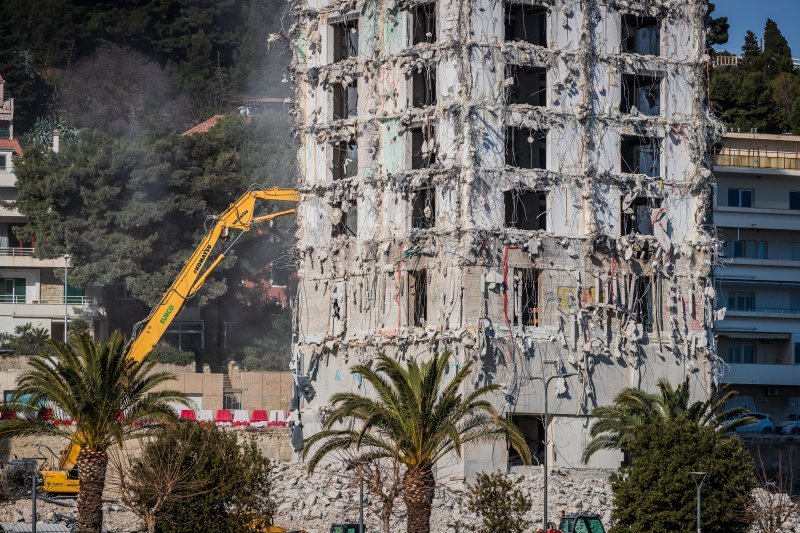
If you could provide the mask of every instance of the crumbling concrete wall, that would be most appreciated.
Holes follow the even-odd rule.
[[[438,0],[425,12],[426,1],[294,0],[292,80],[296,87],[295,117],[302,198],[299,210],[300,289],[297,322],[296,373],[309,377],[317,395],[300,407],[305,434],[318,430],[336,390],[366,391],[364,384],[347,367],[385,352],[400,358],[425,357],[436,351],[450,350],[455,369],[468,360],[477,360],[474,384],[503,383],[505,392],[493,400],[505,414],[543,412],[542,382],[530,378],[577,371],[578,377],[555,382],[550,394],[551,412],[561,415],[549,426],[554,463],[578,467],[592,407],[609,403],[622,386],[652,387],[662,376],[675,383],[690,375],[697,396],[707,391],[719,364],[710,341],[714,294],[709,281],[716,240],[703,228],[713,181],[704,154],[719,125],[706,115],[704,0]],[[471,448],[454,468],[463,475],[507,465],[505,444]],[[518,97],[532,93],[519,72],[545,73],[545,98],[537,101]],[[541,36],[508,27],[529,16],[537,17]],[[599,453],[593,466],[614,466],[620,458]]]

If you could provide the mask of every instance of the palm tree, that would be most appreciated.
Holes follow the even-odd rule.
[[[737,427],[752,422],[750,417],[745,416],[746,410],[742,408],[725,409],[725,404],[738,393],[723,387],[715,390],[707,400],[690,403],[689,377],[675,389],[669,381],[663,378],[656,383],[660,393],[655,395],[636,388],[625,388],[617,394],[612,405],[595,408],[591,414],[596,419],[591,428],[590,432],[592,439],[584,450],[582,459],[585,464],[593,454],[602,449],[612,449],[627,450],[642,428],[654,424],[683,418],[702,426],[707,426],[721,432],[731,431]]]
[[[460,392],[472,370],[472,362],[468,362],[446,383],[450,354],[442,353],[423,363],[409,362],[406,368],[390,357],[380,355],[375,366],[355,365],[350,372],[359,374],[374,388],[375,398],[352,393],[336,393],[331,398],[332,410],[321,431],[307,441],[303,450],[303,457],[311,456],[308,467],[311,473],[326,455],[336,452],[346,453],[352,457],[348,462],[357,465],[383,459],[396,460],[403,465],[403,495],[407,512],[407,530],[411,533],[428,533],[435,486],[434,466],[451,452],[460,458],[464,445],[506,436],[526,464],[530,464],[531,454],[520,431],[508,420],[500,416],[485,397],[498,390],[500,385],[482,386],[463,397]],[[350,420],[350,429],[342,428],[341,423]]]
[[[79,447],[76,465],[79,471],[80,493],[78,500],[78,528],[80,532],[100,532],[102,525],[102,495],[105,483],[109,447],[121,445],[124,440],[149,433],[152,421],[172,421],[175,417],[168,402],[188,403],[184,393],[168,390],[153,391],[157,387],[175,377],[167,372],[152,372],[155,362],[146,358],[139,362],[127,358],[124,337],[116,331],[105,344],[96,342],[86,333],[73,335],[67,345],[50,340],[51,354],[31,357],[28,362],[30,368],[19,376],[15,398],[3,409],[25,413],[22,417],[3,420],[0,424],[0,437],[55,436],[66,438]],[[36,415],[40,406],[45,404],[75,421],[74,427],[56,424]]]

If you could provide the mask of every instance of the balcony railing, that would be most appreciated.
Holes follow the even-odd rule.
[[[35,248],[21,247],[0,247],[0,257],[15,256],[31,256],[34,254]]]
[[[33,298],[29,299],[24,295],[7,295],[0,295],[0,304],[18,304],[41,305],[65,305],[64,296],[41,298]],[[66,305],[72,305],[79,306],[98,305],[98,301],[96,298],[83,296],[67,296]]]
[[[738,312],[747,312],[785,314],[800,314],[800,308],[784,307],[733,307],[729,306],[727,311]]]
[[[737,154],[736,149],[724,148],[722,149],[716,148],[712,155],[714,165],[724,167],[739,167],[790,170],[800,170],[800,160],[797,156],[789,157],[780,155],[780,152],[773,152],[773,156],[765,153],[752,153]]]

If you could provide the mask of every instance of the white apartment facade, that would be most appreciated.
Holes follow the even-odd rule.
[[[504,389],[492,399],[499,411],[519,424],[538,460],[547,453],[552,464],[580,467],[593,407],[610,403],[618,390],[630,385],[653,390],[659,377],[676,384],[689,376],[696,396],[702,396],[720,372],[711,337],[714,291],[710,284],[714,242],[705,225],[712,187],[711,173],[705,166],[711,120],[705,110],[704,1],[454,0],[389,2],[297,0],[293,64],[302,202],[298,210],[300,274],[295,369],[313,387],[298,409],[306,435],[317,431],[328,413],[330,395],[341,390],[368,392],[364,383],[347,369],[382,352],[401,359],[423,358],[436,351],[450,351],[453,369],[475,360],[474,384],[499,383]],[[453,465],[462,477],[515,464],[503,442],[470,448]],[[551,419],[544,427],[542,379],[570,371],[578,376],[554,381],[548,395]],[[620,455],[600,452],[589,466],[618,466]]]
[[[800,414],[800,136],[740,133],[728,133],[715,148],[713,157],[717,188],[714,205],[714,221],[723,244],[721,261],[714,271],[717,291],[726,310],[725,317],[714,325],[718,354],[727,362],[722,380],[740,392],[736,402],[753,411],[770,414],[778,422],[790,414]]]
[[[96,335],[105,335],[105,313],[94,291],[67,286],[65,303],[65,290],[63,279],[56,276],[56,271],[64,271],[66,261],[64,257],[53,259],[39,259],[34,257],[35,242],[23,242],[17,238],[14,229],[27,223],[25,219],[14,207],[0,207],[0,332],[13,333],[15,327],[27,324],[47,329],[55,339],[63,339],[65,315],[70,319],[80,317],[87,321]],[[14,159],[22,155],[22,148],[14,133],[13,125],[14,111],[14,100],[7,95],[5,80],[0,75],[0,200],[13,201],[17,198],[16,178],[14,171]]]

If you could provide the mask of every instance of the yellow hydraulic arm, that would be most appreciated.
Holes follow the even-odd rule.
[[[243,233],[250,230],[253,224],[295,213],[294,209],[254,217],[256,200],[299,202],[300,194],[297,190],[280,188],[262,189],[253,187],[232,204],[227,210],[214,219],[214,225],[197,247],[179,274],[164,295],[145,320],[136,327],[129,346],[127,356],[137,361],[142,360],[157,344],[174,318],[183,307],[187,299],[195,294]],[[80,447],[73,442],[60,457],[58,470],[42,471],[44,490],[55,493],[79,493],[79,481],[67,473],[76,465]],[[221,238],[228,236],[229,229],[241,231],[226,248],[209,263],[209,259],[216,245]]]

